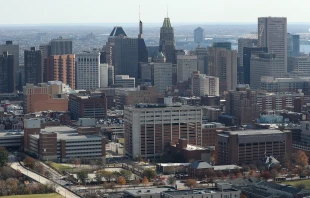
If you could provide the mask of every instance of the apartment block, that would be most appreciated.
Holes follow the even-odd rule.
[[[197,71],[197,56],[193,55],[192,56],[186,55],[178,55],[177,58],[177,82],[180,83],[186,82],[191,78],[191,74],[195,71]]]
[[[204,96],[206,95],[219,96],[219,78],[212,76],[208,76],[204,74],[200,74],[199,70],[197,73],[197,71],[192,73],[191,83],[192,95],[195,96]]]

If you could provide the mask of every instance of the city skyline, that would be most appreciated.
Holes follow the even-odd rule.
[[[227,0],[221,1],[208,1],[198,0],[191,4],[187,4],[174,0],[159,0],[154,3],[139,0],[125,1],[119,6],[119,2],[93,0],[78,2],[71,0],[60,1],[62,0],[47,1],[31,0],[25,2],[18,0],[6,1],[0,0],[0,2],[7,7],[14,7],[14,12],[10,9],[5,9],[1,12],[0,25],[17,25],[22,24],[26,25],[35,24],[94,24],[98,23],[102,24],[111,23],[115,23],[115,25],[120,25],[124,23],[135,23],[139,18],[139,4],[140,6],[141,19],[145,24],[152,23],[161,23],[162,19],[167,16],[167,5],[169,8],[168,16],[173,19],[172,23],[181,23],[185,24],[190,23],[255,23],[258,17],[275,16],[288,18],[288,23],[299,22],[304,23],[309,20],[305,17],[307,12],[307,6],[300,6],[305,2],[301,0],[296,0],[294,4],[277,0],[272,1],[262,0],[258,2],[251,2],[243,0],[239,0],[238,3]],[[299,12],[292,12],[297,9]],[[68,9],[73,10],[68,12]]]

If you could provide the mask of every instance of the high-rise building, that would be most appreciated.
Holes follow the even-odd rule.
[[[35,85],[36,85],[43,82],[43,72],[41,56],[41,52],[40,50],[36,50],[35,47],[31,47],[31,49],[29,50],[25,50],[24,53],[24,67],[25,79],[25,83],[31,83]]]
[[[135,86],[135,78],[129,77],[129,75],[115,75],[115,80],[114,84],[116,87],[129,88],[134,88]]]
[[[178,55],[177,58],[177,82],[180,83],[188,81],[191,77],[191,74],[195,71],[197,71],[197,56],[195,55]]]
[[[172,63],[149,63],[151,67],[151,74],[153,85],[155,86],[158,93],[165,93],[168,87],[172,87]]]
[[[219,47],[209,47],[207,48],[208,52],[208,75],[216,77],[218,77],[220,82],[220,93],[224,93],[222,92],[229,90],[233,90],[236,88],[237,84],[237,53],[235,50],[227,50],[227,48]],[[216,44],[212,46],[219,46]],[[228,48],[229,49],[229,46],[227,46]]]
[[[8,53],[8,51],[4,51],[2,55],[0,55],[0,93],[11,93],[15,91],[15,78],[14,55]]]
[[[58,55],[71,54],[73,53],[72,46],[72,39],[65,39],[61,37],[54,39],[51,40],[49,44],[50,46],[50,55]]]
[[[139,22],[139,27],[138,44],[138,62],[148,62],[148,52],[145,42],[143,38],[143,24],[141,20]]]
[[[108,74],[109,76],[108,67],[109,67],[108,64],[100,64],[100,88],[103,88],[108,87],[108,83],[109,79]]]
[[[251,56],[250,71],[250,81],[251,89],[259,89],[260,85],[261,77],[265,76],[269,76],[279,78],[284,77],[285,72],[283,69],[283,59],[281,58],[277,58],[275,54],[267,54],[269,53],[263,54],[263,53],[256,57]]]
[[[287,56],[290,57],[295,57],[300,55],[300,35],[292,35],[294,34],[287,33]]]
[[[176,58],[175,51],[176,49],[175,44],[174,33],[174,29],[171,25],[170,20],[170,18],[165,18],[162,26],[160,30],[159,50],[159,51],[163,53],[166,58],[166,62],[176,64]]]
[[[90,52],[86,52],[80,53],[76,55],[76,88],[79,89],[84,89],[86,90],[98,88],[100,87],[100,52],[96,51],[92,51]]]
[[[208,70],[207,65],[208,67],[207,54],[207,48],[202,47],[198,46],[195,51],[195,53],[197,57],[197,66],[198,72],[199,70],[201,74],[202,73],[207,74]]]
[[[243,53],[244,55],[243,51],[244,47],[253,47],[257,46],[257,39],[245,38],[239,38],[238,41],[238,66],[242,67],[243,65]]]
[[[215,96],[219,96],[219,78],[211,76],[208,76],[204,74],[200,74],[200,72],[198,71],[196,71],[192,73],[191,83],[192,93],[193,96],[203,96],[208,95]]]
[[[244,73],[243,81],[244,79],[243,84],[249,84],[250,86],[250,81],[251,61],[251,57],[258,57],[260,53],[268,53],[268,48],[266,47],[244,47],[243,50],[243,75]]]
[[[270,53],[275,54],[276,58],[282,60],[282,69],[286,74],[287,70],[287,18],[281,17],[262,17],[258,18],[258,47],[267,47],[269,52]]]
[[[297,74],[310,74],[310,56],[304,56],[298,57],[294,56],[292,57],[288,57],[288,72],[293,72]]]
[[[124,110],[124,130],[125,148],[127,156],[131,158],[135,158],[140,155],[143,158],[153,158],[160,157],[165,150],[167,149],[171,142],[177,143],[180,138],[185,138],[188,144],[198,145],[202,145],[201,124],[202,117],[201,108],[196,106],[190,106],[186,105],[182,106],[170,106],[166,107],[165,105],[161,106],[158,104],[138,104],[135,106],[126,106]]]
[[[76,64],[75,55],[73,54],[70,54],[66,55],[54,55],[47,58],[45,60],[46,71],[45,72],[47,81],[63,81],[61,82],[68,85],[73,89],[75,89],[76,80],[75,79],[75,62]]]
[[[1,45],[0,46],[0,54],[1,54],[6,51],[8,51],[8,55],[9,54],[13,55],[14,59],[14,73],[15,71],[14,77],[15,85],[19,85],[20,84],[19,79],[20,79],[19,76],[19,45],[13,44],[13,42],[11,41],[6,41],[6,43]]]
[[[212,47],[217,48],[225,48],[227,50],[231,50],[232,49],[231,44],[231,42],[214,42],[213,44],[212,42]]]
[[[204,41],[204,29],[203,29],[200,27],[199,27],[195,29],[194,32],[194,42],[199,43]]]
[[[41,51],[41,64],[43,68],[43,82],[47,82],[48,81],[47,78],[46,73],[47,69],[46,71],[45,59],[49,57],[51,53],[51,48],[49,44],[43,44],[39,46],[39,50]]]
[[[108,65],[108,85],[109,87],[113,85],[114,85],[114,66],[110,65]]]
[[[302,78],[304,77],[296,78],[277,78],[266,76],[261,78],[261,84],[260,88],[261,90],[265,90],[268,92],[280,93],[291,92],[298,92],[298,90],[302,90],[303,93],[308,94],[310,93],[310,80],[308,77]]]

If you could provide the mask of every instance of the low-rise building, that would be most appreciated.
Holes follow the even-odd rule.
[[[115,80],[114,84],[116,87],[129,88],[134,88],[135,86],[135,78],[129,77],[129,75],[117,75],[115,76]]]

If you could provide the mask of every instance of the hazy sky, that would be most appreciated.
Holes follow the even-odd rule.
[[[284,16],[288,18],[288,22],[306,22],[310,21],[310,14],[309,10],[310,4],[310,0],[0,0],[0,24],[40,24],[63,23],[114,23],[115,25],[125,23],[136,23],[139,15],[138,12],[140,4],[141,10],[141,19],[146,23],[161,23],[166,15],[166,8],[168,3],[169,11],[169,15],[172,23],[191,23],[214,22],[256,22],[258,16]]]

